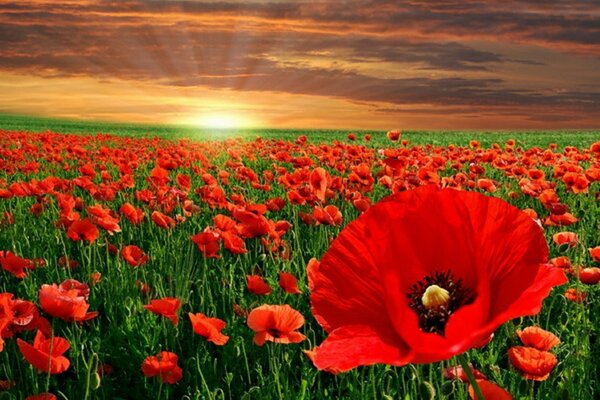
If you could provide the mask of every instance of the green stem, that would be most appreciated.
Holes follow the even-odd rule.
[[[465,354],[462,354],[457,356],[459,362],[468,379],[471,386],[472,386],[477,399],[480,400],[485,400],[480,388],[476,381],[476,379],[469,364]]]

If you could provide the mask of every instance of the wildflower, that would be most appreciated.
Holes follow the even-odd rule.
[[[348,370],[357,366],[379,363],[399,365],[440,361],[464,352],[488,338],[498,326],[510,319],[539,312],[543,300],[552,288],[567,281],[563,271],[547,264],[548,250],[542,230],[527,214],[501,200],[476,193],[427,186],[393,195],[373,206],[344,229],[325,254],[319,264],[313,263],[308,272],[312,311],[319,323],[330,335],[309,356],[318,368],[336,372]]]
[[[297,281],[296,277],[289,273],[283,272],[279,272],[279,284],[282,289],[287,293],[292,294],[300,294],[302,293],[297,285]]]
[[[80,283],[79,287],[74,286],[72,280],[67,280],[60,285],[52,284],[50,285],[46,284],[42,285],[39,291],[39,299],[42,310],[54,317],[57,317],[66,321],[85,321],[93,318],[97,316],[98,312],[87,312],[90,306],[87,302],[88,288],[86,293],[87,285]]]
[[[224,335],[221,331],[226,327],[226,323],[222,319],[208,317],[204,314],[200,313],[195,314],[189,313],[188,315],[192,325],[193,331],[197,334],[205,338],[216,345],[225,345],[229,339],[229,336]]]
[[[143,362],[141,368],[144,376],[149,377],[159,376],[163,383],[170,384],[174,384],[181,380],[183,375],[183,371],[177,364],[178,360],[178,356],[174,353],[166,351],[162,351],[158,355],[147,357]]]
[[[247,278],[247,287],[249,291],[253,294],[258,295],[269,295],[272,291],[271,287],[265,282],[263,278],[258,275],[248,275]]]
[[[61,337],[56,337],[46,338],[42,332],[38,329],[32,345],[20,339],[17,339],[17,345],[25,360],[41,372],[52,374],[59,374],[64,372],[70,367],[70,361],[62,355],[70,348],[69,342],[65,339]]]
[[[267,341],[285,344],[302,342],[306,337],[296,330],[303,326],[304,322],[304,317],[297,311],[288,305],[263,305],[254,309],[249,313],[247,321],[248,326],[255,332],[254,343],[261,346]]]
[[[541,328],[537,327],[528,327],[523,330],[517,330],[517,334],[522,343],[526,346],[533,347],[539,350],[543,351],[547,351],[551,349],[560,343],[560,339],[556,335]]]
[[[146,309],[157,315],[163,316],[169,319],[175,327],[178,323],[178,318],[177,313],[181,305],[181,301],[177,298],[169,297],[164,298],[151,300],[150,304],[142,306]]]
[[[133,267],[137,267],[142,265],[146,263],[148,259],[148,255],[143,252],[138,246],[134,245],[128,245],[123,247],[121,251],[121,255],[128,264]]]
[[[542,351],[532,347],[515,346],[508,350],[508,355],[510,363],[518,370],[525,379],[540,381],[546,380],[557,363],[556,357],[551,353],[547,351]]]
[[[99,236],[99,230],[89,219],[85,218],[80,220],[74,221],[69,227],[67,231],[67,235],[71,240],[76,241],[82,241],[84,240],[90,243],[94,242]]]

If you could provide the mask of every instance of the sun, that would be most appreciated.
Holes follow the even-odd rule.
[[[202,128],[219,130],[238,129],[251,127],[253,124],[251,120],[243,116],[231,113],[211,113],[193,117],[185,123]]]
[[[223,114],[217,114],[204,117],[201,121],[201,125],[208,128],[219,129],[225,129],[238,128],[242,125],[241,121],[239,117],[233,115]]]

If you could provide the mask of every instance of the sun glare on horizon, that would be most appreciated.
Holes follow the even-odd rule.
[[[192,125],[201,128],[214,129],[218,130],[237,129],[249,128],[255,126],[255,121],[240,115],[229,113],[212,113],[203,115],[197,116],[183,122],[187,125]]]

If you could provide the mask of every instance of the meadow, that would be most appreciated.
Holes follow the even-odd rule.
[[[317,370],[305,352],[322,343],[327,334],[312,315],[306,268],[312,258],[320,259],[344,227],[385,196],[427,185],[451,187],[497,197],[525,211],[543,227],[552,265],[567,272],[569,282],[552,290],[538,315],[514,319],[497,329],[490,344],[466,354],[475,368],[516,399],[591,399],[600,397],[599,289],[600,255],[590,250],[600,246],[600,131],[464,131],[442,132],[402,131],[396,139],[381,131],[322,130],[261,130],[211,131],[187,127],[132,125],[56,120],[0,115],[0,282],[0,344],[0,399],[17,399],[48,392],[60,399],[464,399],[469,398],[466,382],[444,376],[445,368],[458,365],[456,359],[426,364],[362,366],[339,374]],[[543,380],[529,379],[509,361],[508,349],[521,345],[517,331],[535,325],[555,334],[561,342],[550,350],[558,362]],[[249,312],[265,304],[290,306],[302,315],[305,323],[297,330],[306,337],[298,343],[254,343],[255,332],[247,324]],[[24,358],[22,341],[31,344],[39,330],[64,339],[69,346],[54,373],[42,372]],[[143,362],[165,350],[179,358],[166,380]],[[195,328],[188,313],[201,314],[224,321]],[[47,292],[60,291],[71,301],[63,308],[56,299],[41,301]],[[171,299],[153,308],[151,301]],[[316,170],[324,183],[315,183]]]

